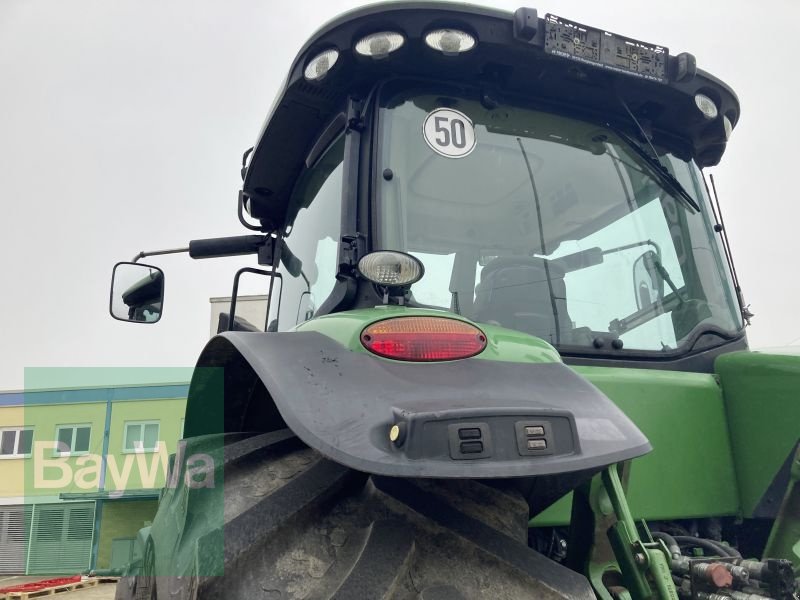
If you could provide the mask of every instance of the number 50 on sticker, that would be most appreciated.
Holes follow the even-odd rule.
[[[455,110],[444,108],[438,108],[427,115],[423,124],[423,137],[432,150],[443,156],[450,158],[463,158],[472,152],[476,144],[475,132],[472,121],[464,114]]]

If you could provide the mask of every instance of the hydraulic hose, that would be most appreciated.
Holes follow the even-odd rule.
[[[652,532],[653,539],[661,540],[665,542],[671,555],[675,557],[682,555],[682,550],[681,552],[680,546],[676,540],[673,536],[667,533],[663,532]]]
[[[698,547],[712,552],[721,557],[726,557],[741,558],[739,552],[719,542],[708,539],[691,536],[675,536],[674,539],[679,545]]]

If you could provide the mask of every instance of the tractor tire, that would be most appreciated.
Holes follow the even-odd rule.
[[[138,583],[147,593],[157,588],[157,599],[265,599],[414,600],[595,598],[587,579],[541,555],[527,546],[528,503],[517,492],[472,480],[417,480],[370,476],[334,463],[301,443],[289,430],[283,430],[244,438],[242,434],[194,438],[207,445],[211,437],[224,444],[224,505],[220,527],[198,518],[186,518],[187,528],[207,523],[202,537],[183,535],[160,548],[157,542],[154,551],[170,554],[159,562],[190,556],[200,564],[208,539],[225,540],[220,555],[224,574],[218,576],[163,574],[154,579],[152,572],[119,581],[117,600],[135,598]],[[192,515],[192,496],[178,488],[174,498],[188,497],[187,514]],[[162,502],[152,528],[155,532],[168,508]]]

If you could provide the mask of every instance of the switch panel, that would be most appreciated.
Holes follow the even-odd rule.
[[[551,424],[547,421],[517,421],[515,425],[517,444],[519,454],[523,456],[530,456],[554,454],[555,450],[555,443],[553,437]]]
[[[472,423],[454,423],[448,425],[449,448],[451,458],[455,460],[466,460],[486,458],[492,456],[492,442],[490,429],[487,423]]]
[[[464,440],[474,440],[481,439],[482,435],[480,428],[466,428],[460,427],[458,430],[459,439]]]

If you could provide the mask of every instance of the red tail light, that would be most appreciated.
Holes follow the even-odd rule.
[[[361,336],[362,344],[371,352],[383,357],[401,360],[423,362],[462,359],[476,355],[485,349],[487,340],[483,332],[473,325],[452,318],[427,317],[403,317],[387,319],[373,323],[363,330]]]

